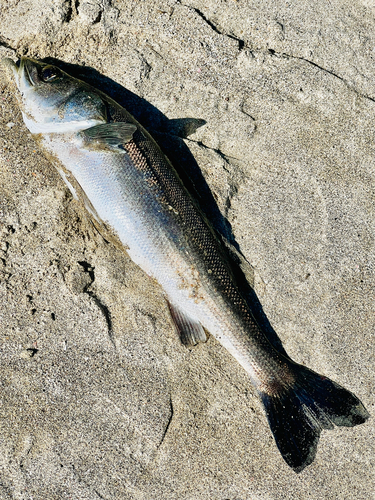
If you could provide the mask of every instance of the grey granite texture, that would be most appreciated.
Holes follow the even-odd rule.
[[[253,269],[251,282],[267,316],[288,353],[299,362],[334,379],[355,393],[374,416],[375,236],[375,6],[370,0],[285,1],[225,0],[112,0],[0,0],[0,56],[50,58],[74,65],[71,70],[116,98],[152,132],[174,163],[191,178],[202,205],[216,227],[237,242]],[[33,500],[186,500],[375,499],[375,442],[373,418],[361,426],[323,432],[315,462],[298,476],[288,468],[277,451],[262,408],[245,372],[211,336],[206,344],[189,350],[179,343],[160,289],[123,253],[102,238],[26,130],[5,71],[0,71],[0,499]],[[203,175],[214,197],[210,198],[199,172]]]

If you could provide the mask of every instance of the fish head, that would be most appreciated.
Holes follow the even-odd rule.
[[[17,65],[10,59],[6,59],[2,62],[12,70],[19,93],[19,99],[24,120],[31,133],[60,133],[77,131],[100,124],[106,123],[106,104],[98,93],[87,84],[69,75],[56,66],[23,56]]]

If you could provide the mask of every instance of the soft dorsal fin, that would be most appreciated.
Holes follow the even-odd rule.
[[[206,342],[208,337],[206,333],[201,324],[197,321],[192,319],[183,311],[175,305],[168,303],[172,318],[180,337],[182,344],[187,346],[191,345],[195,345],[201,342]]]
[[[95,143],[94,144],[115,149],[120,149],[120,146],[127,143],[132,140],[133,135],[137,128],[133,123],[115,122],[113,123],[107,123],[96,125],[82,131],[81,133],[89,144]]]

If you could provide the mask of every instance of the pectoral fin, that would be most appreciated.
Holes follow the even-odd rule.
[[[106,123],[97,125],[82,131],[81,133],[84,138],[86,145],[112,149],[121,151],[121,146],[132,140],[133,135],[137,128],[134,124],[131,123],[115,122],[113,123]]]
[[[188,346],[195,345],[201,342],[207,342],[207,335],[202,326],[198,321],[192,319],[183,311],[176,306],[168,303],[172,318],[180,337],[182,344]]]

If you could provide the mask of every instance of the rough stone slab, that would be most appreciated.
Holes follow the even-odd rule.
[[[375,246],[375,8],[370,0],[315,2],[223,1],[68,1],[0,1],[0,56],[54,58],[68,64],[67,68],[115,98],[151,131],[199,198],[203,208],[219,231],[234,237],[253,268],[252,284],[268,318],[291,357],[330,377],[356,393],[374,416]],[[285,465],[276,448],[260,403],[244,371],[211,336],[207,344],[189,350],[179,344],[159,287],[145,276],[128,258],[98,234],[84,210],[72,199],[59,175],[40,152],[22,122],[12,86],[1,69],[0,80],[0,499],[258,500],[301,499],[372,499],[375,473],[374,419],[354,429],[341,428],[322,434],[315,462],[298,476]]]

